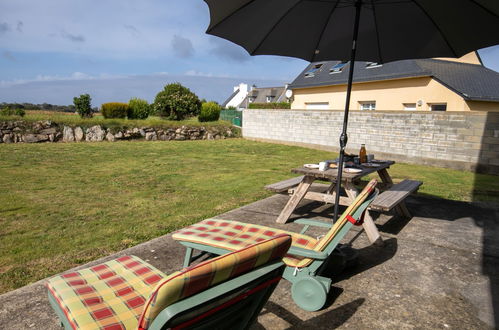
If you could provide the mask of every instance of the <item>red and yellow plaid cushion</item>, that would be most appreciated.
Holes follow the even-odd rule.
[[[175,240],[204,244],[234,251],[239,249],[268,239],[280,234],[292,235],[292,245],[303,248],[311,249],[316,245],[317,240],[306,235],[296,233],[264,226],[227,220],[215,219],[208,219],[187,227],[175,232],[172,236]]]
[[[181,272],[170,276],[156,286],[147,303],[139,322],[141,328],[145,329],[149,326],[151,321],[164,309],[175,302],[188,297],[220,283],[252,270],[271,261],[281,259],[287,252],[291,244],[291,240],[289,235],[280,234],[271,239],[265,240],[258,243],[218,257],[185,269]]]
[[[184,241],[222,248],[232,251],[234,251],[240,248],[268,238],[278,234],[287,234],[292,236],[292,246],[303,248],[316,251],[323,251],[339,232],[347,222],[346,216],[354,214],[371,193],[374,191],[377,181],[373,178],[332,227],[319,241],[309,236],[301,234],[259,225],[245,223],[227,220],[211,219],[204,220],[196,224],[187,227],[175,232],[172,236],[174,240]],[[287,266],[300,268],[305,267],[314,261],[313,259],[288,254],[283,260]]]
[[[287,234],[278,236],[204,262],[168,276],[135,256],[126,256],[92,267],[60,275],[49,280],[47,284],[50,293],[55,299],[71,325],[75,329],[104,329],[108,330],[133,329],[147,329],[150,323],[162,310],[175,302],[195,294],[217,284],[249,271],[274,260],[280,259],[285,255],[291,244],[291,239]]]
[[[136,256],[124,256],[96,266],[64,274],[51,278],[47,284],[48,289],[59,305],[74,329],[128,329],[137,328],[139,317],[152,290],[166,275],[152,266],[146,263]]]

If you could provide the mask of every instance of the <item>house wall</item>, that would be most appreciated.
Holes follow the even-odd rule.
[[[454,61],[452,62],[466,63],[471,64],[482,65],[482,64],[478,56],[476,51],[473,51],[459,58],[435,58],[435,59],[439,60]]]
[[[418,111],[429,111],[431,103],[447,103],[447,111],[463,111],[476,110],[472,108],[482,102],[466,103],[463,98],[440,83],[430,77],[420,77],[418,78],[411,78],[373,82],[357,83],[352,86],[350,109],[356,110],[360,110],[360,102],[371,101],[376,101],[376,110],[403,110],[403,103],[417,103],[418,100],[423,100],[422,105],[417,107]],[[329,102],[329,109],[334,110],[343,110],[345,106],[346,92],[346,85],[293,89],[294,99],[291,106],[292,109],[307,109],[307,103]],[[495,109],[499,108],[495,105]]]
[[[466,106],[466,110],[479,111],[499,111],[499,103],[495,102],[474,101],[466,101],[465,108]]]
[[[460,169],[499,174],[499,112],[478,112],[472,111],[462,112],[370,111],[351,111],[349,118],[348,135],[349,139],[347,151],[357,153],[361,143],[365,143],[369,153],[374,153],[377,158]],[[243,111],[243,136],[249,139],[304,146],[337,151],[343,119],[343,111],[319,110],[265,110],[249,109]],[[321,159],[309,159],[302,162],[315,162]]]
[[[243,83],[242,83],[238,86],[233,88],[240,90],[239,91],[226,105],[226,107],[238,107],[241,103],[246,97],[248,93],[248,85]]]

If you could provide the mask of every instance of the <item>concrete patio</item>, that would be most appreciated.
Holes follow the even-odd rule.
[[[408,198],[407,205],[414,216],[411,220],[398,219],[385,215],[379,217],[376,222],[385,242],[383,248],[370,245],[364,233],[360,233],[357,226],[347,236],[343,243],[353,241],[351,245],[359,251],[358,265],[335,277],[328,304],[320,312],[306,312],[298,308],[291,299],[289,282],[282,281],[265,307],[253,329],[369,329],[493,329],[499,322],[499,205],[490,203],[466,203],[431,198],[419,195]],[[35,283],[0,296],[0,329],[59,329],[59,323],[48,303],[43,281]],[[180,269],[184,250],[167,235],[90,263],[94,264],[126,254],[134,254],[148,261],[163,271],[168,272]],[[220,218],[250,222],[294,230],[300,228],[294,224],[280,225],[274,221],[287,200],[286,196],[276,195],[218,216]],[[294,217],[324,218],[330,214],[332,207],[314,203],[303,202]]]

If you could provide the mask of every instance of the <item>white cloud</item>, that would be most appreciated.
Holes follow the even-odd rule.
[[[0,35],[2,35],[2,48],[15,52],[59,52],[84,54],[108,58],[130,58],[173,55],[173,51],[169,42],[174,35],[181,35],[196,47],[207,44],[204,32],[209,17],[207,8],[181,3],[175,0],[136,1],[132,0],[110,0],[106,1],[96,0],[78,1],[56,0],[33,1],[27,0],[1,0],[0,5],[0,13],[7,13],[6,17],[11,17],[11,21],[0,22]],[[188,48],[183,54],[191,54]],[[131,33],[136,38],[130,38]],[[63,38],[53,38],[59,35]],[[23,33],[11,33],[21,31]],[[73,42],[68,44],[68,40]]]
[[[50,75],[38,75],[34,78],[30,79],[26,79],[4,80],[0,81],[0,87],[5,87],[36,82],[43,82],[66,81],[72,81],[95,80],[106,80],[113,79],[126,78],[126,76],[118,75],[101,74],[97,76],[88,75],[88,74],[80,72],[73,72],[70,76]]]

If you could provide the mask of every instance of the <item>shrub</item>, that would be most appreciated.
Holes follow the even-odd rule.
[[[24,117],[26,113],[24,109],[20,108],[16,109],[15,110],[15,115],[22,117]]]
[[[78,97],[74,97],[73,100],[76,112],[83,118],[90,118],[93,116],[91,104],[91,98],[89,94],[83,94]]]
[[[199,114],[201,107],[201,102],[197,96],[187,88],[178,83],[173,83],[165,86],[163,90],[157,94],[153,106],[154,110],[161,117],[172,120],[182,120],[189,116],[195,116]]]
[[[207,102],[202,104],[201,110],[198,119],[201,122],[215,121],[219,120],[221,108],[221,106],[215,102]]]
[[[115,102],[111,102],[109,103],[105,103],[101,105],[101,112],[105,119],[106,118],[124,118],[127,116],[128,108],[128,104],[126,103]]]
[[[1,110],[0,111],[0,115],[5,116],[13,116],[15,114],[15,110],[10,108],[11,107],[6,107]]]
[[[24,117],[25,113],[25,110],[21,108],[18,108],[12,109],[8,106],[0,110],[0,115],[5,116],[12,116],[16,115],[22,117]]]
[[[127,117],[130,119],[145,119],[149,116],[150,112],[150,106],[146,100],[139,99],[137,98],[133,98],[129,101],[128,106],[128,110]]]
[[[250,103],[249,105],[249,109],[290,109],[290,103],[284,102],[280,102],[282,103]]]

